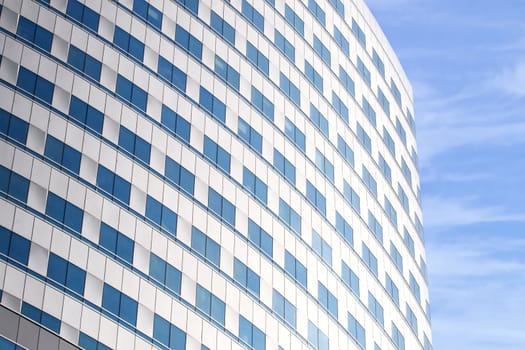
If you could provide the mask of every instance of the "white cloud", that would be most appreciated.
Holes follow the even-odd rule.
[[[525,61],[523,61],[518,63],[511,68],[508,68],[497,74],[494,79],[494,83],[496,87],[504,91],[509,94],[520,97],[525,97]]]

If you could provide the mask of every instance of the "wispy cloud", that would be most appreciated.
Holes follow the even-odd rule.
[[[506,68],[495,76],[493,81],[496,87],[512,95],[520,97],[525,97],[525,59],[517,64],[510,68]]]

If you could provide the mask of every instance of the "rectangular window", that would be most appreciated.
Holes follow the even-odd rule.
[[[240,84],[240,76],[237,71],[218,56],[216,54],[215,59],[215,72],[229,84],[232,87],[238,91]]]
[[[397,212],[394,207],[385,195],[384,201],[385,200],[384,204],[384,208],[387,215],[387,216],[395,227],[397,227]]]
[[[99,23],[99,15],[94,11],[77,0],[69,0],[68,2],[66,11],[67,15],[71,17],[77,21],[83,24],[92,31],[97,32]]]
[[[300,104],[300,93],[299,88],[292,83],[283,73],[280,73],[280,81],[279,86],[286,96],[288,96],[290,100],[294,103],[299,106]]]
[[[403,143],[406,145],[407,141],[406,140],[406,132],[404,127],[403,127],[399,118],[396,118],[396,130]]]
[[[155,28],[160,31],[162,24],[162,13],[157,9],[153,6],[144,0],[134,0],[133,5],[133,11],[145,20],[149,24]]]
[[[129,205],[130,198],[131,184],[123,178],[117,175],[108,169],[99,164],[97,173],[96,186],[103,191],[108,194],[111,198],[115,200],[123,203]]]
[[[203,48],[202,42],[192,35],[181,26],[177,25],[176,28],[175,39],[176,43],[186,50],[192,55],[200,61],[202,58],[202,46]]]
[[[346,55],[348,57],[350,52],[349,48],[349,44],[348,40],[344,37],[340,30],[335,26],[334,27],[334,37],[335,41],[337,44]]]
[[[344,6],[341,0],[330,0],[330,2],[334,8],[335,8],[337,13],[343,18],[344,18]]]
[[[18,262],[23,265],[27,265],[28,264],[31,242],[27,239],[1,226],[0,227],[0,253],[5,255]]]
[[[348,323],[347,328],[350,334],[354,340],[358,343],[362,350],[366,348],[366,335],[364,327],[354,318],[354,316],[349,313],[348,314]]]
[[[383,229],[380,223],[379,222],[372,213],[371,211],[368,211],[368,226],[374,235],[378,240],[382,242],[383,238]]]
[[[239,283],[245,288],[259,298],[260,290],[260,279],[259,275],[252,270],[239,260],[236,257],[234,260],[234,279]]]
[[[343,281],[350,289],[355,295],[359,297],[360,291],[359,283],[359,279],[357,275],[347,264],[343,261],[342,262],[342,277]]]
[[[305,152],[305,136],[303,132],[297,127],[296,127],[294,123],[287,118],[285,118],[285,136],[293,142],[301,151]]]
[[[176,233],[178,217],[176,213],[166,206],[162,204],[156,200],[152,197],[148,195],[146,198],[146,209],[145,216],[154,223],[158,225],[168,233],[174,237],[176,236]]]
[[[233,46],[235,45],[235,29],[216,13],[213,11],[211,11],[211,25],[212,29],[216,31],[219,34],[228,42]]]
[[[390,116],[390,106],[389,102],[387,98],[384,94],[382,90],[378,87],[378,99],[381,106],[387,116]]]
[[[394,264],[401,274],[403,273],[403,258],[401,254],[396,247],[392,241],[390,243],[390,256],[394,263]]]
[[[402,156],[401,161],[401,169],[404,176],[407,181],[410,185],[412,184],[412,180],[411,171],[407,163]]]
[[[184,141],[189,142],[190,138],[190,123],[188,122],[178,114],[165,105],[162,105],[161,120],[162,125],[163,125],[178,136],[182,138]]]
[[[418,324],[416,315],[414,313],[407,303],[406,306],[406,317],[410,326],[416,335],[418,334]]]
[[[402,103],[401,96],[400,92],[397,86],[393,80],[392,78],[391,81],[390,87],[393,95],[397,102],[400,107]]]
[[[247,344],[251,346],[255,350],[266,350],[266,337],[264,333],[258,328],[246,319],[241,315],[239,317],[239,338]]]
[[[276,29],[274,33],[274,38],[275,44],[281,52],[285,54],[292,62],[295,61],[295,48],[280,32]]]
[[[362,102],[363,110],[365,115],[372,124],[375,128],[376,126],[376,113],[375,111],[366,98],[363,96]]]
[[[301,218],[299,214],[289,205],[282,199],[279,199],[279,216],[296,234],[301,235]]]
[[[315,34],[314,33],[314,37],[313,46],[314,50],[321,58],[326,65],[329,66],[331,65],[331,54],[329,50]]]
[[[409,126],[414,134],[415,134],[416,131],[415,122],[414,118],[412,114],[408,109],[408,107],[406,111],[406,115],[409,125]]]
[[[82,332],[81,333],[80,331],[78,344],[80,348],[84,349],[95,350],[111,350],[111,348],[98,341]]]
[[[320,282],[318,282],[318,299],[320,303],[333,317],[337,319],[338,317],[338,301],[336,297]]]
[[[282,295],[278,291],[274,289],[273,291],[272,304],[272,309],[283,319],[291,326],[295,329],[296,327],[296,321],[297,315],[296,307]]]
[[[343,157],[352,168],[354,167],[354,153],[352,149],[350,147],[338,133],[338,140],[337,147],[339,151],[343,156]]]
[[[178,89],[184,92],[186,88],[187,77],[185,73],[167,60],[159,55],[158,64],[158,73],[165,79]]]
[[[398,183],[398,197],[401,202],[402,205],[406,212],[408,213],[410,212],[409,207],[409,202],[408,197],[402,187],[401,184]]]
[[[53,33],[45,29],[39,25],[35,23],[24,17],[20,16],[19,19],[17,31],[17,35],[33,43],[37,46],[43,49],[48,52],[52,51],[51,50],[53,37]]]
[[[350,184],[345,181],[344,180],[344,184],[343,193],[344,197],[352,206],[357,213],[360,213],[360,198],[356,191],[354,190]]]
[[[242,13],[259,31],[264,32],[264,17],[249,3],[245,0],[243,0],[242,3]]]
[[[69,114],[72,118],[76,120],[88,128],[93,130],[100,134],[102,133],[102,129],[104,117],[103,113],[86,103],[76,97],[73,94],[70,101]]]
[[[331,266],[332,264],[332,249],[331,247],[316,231],[312,230],[312,247],[315,252],[329,265]]]
[[[377,198],[377,182],[365,166],[363,164],[362,174],[363,180],[366,186],[373,195]]]
[[[378,262],[376,257],[375,256],[370,250],[367,245],[363,242],[362,247],[362,257],[364,261],[367,266],[376,277],[378,277]]]
[[[83,219],[83,211],[78,207],[63,199],[52,192],[48,192],[46,207],[46,215],[59,222],[72,229],[76,232],[81,232],[82,225]]]
[[[0,133],[2,133],[10,138],[15,140],[22,144],[26,144],[29,125],[27,122],[4,110],[0,108]]]
[[[315,0],[308,0],[308,9],[317,20],[324,26],[325,26],[325,13]]]
[[[45,148],[44,152],[44,156],[59,164],[78,175],[80,168],[81,157],[81,153],[70,146],[60,141],[49,134],[48,134],[46,138]]]
[[[268,188],[266,184],[246,167],[243,167],[243,186],[250,192],[258,199],[266,205],[267,204]]]
[[[305,60],[305,73],[307,78],[314,86],[321,94],[323,91],[323,79],[322,77],[309,62]]]
[[[358,56],[357,61],[357,69],[359,73],[368,86],[371,87],[371,77],[370,72],[361,59]]]
[[[384,326],[384,311],[382,306],[372,294],[370,291],[368,294],[368,308],[369,310],[380,325]]]
[[[370,136],[368,134],[363,128],[360,124],[361,123],[357,122],[357,137],[360,142],[370,155],[372,152],[372,148]]]
[[[316,208],[325,216],[326,216],[326,200],[324,196],[317,189],[314,185],[307,180],[306,196],[308,201]]]
[[[216,296],[206,289],[199,284],[197,284],[196,291],[196,307],[202,311],[213,319],[217,321],[224,326],[225,322],[225,303]]]
[[[391,154],[395,157],[395,145],[394,141],[390,135],[385,127],[383,127],[383,138],[384,142]]]
[[[203,152],[204,156],[213,162],[219,167],[228,173],[230,172],[230,168],[231,158],[230,154],[224,149],[208,137],[208,136],[204,135],[204,147]]]
[[[25,302],[22,302],[21,313],[25,316],[49,329],[58,334],[60,333],[61,321],[53,316]],[[17,346],[16,348],[22,349]]]
[[[194,194],[195,180],[195,176],[188,170],[173,160],[169,157],[165,157],[165,169],[164,173],[167,178],[174,184],[178,186],[179,188],[192,195]]]
[[[392,323],[392,340],[394,343],[394,344],[398,350],[404,350],[405,348],[405,339],[404,337],[400,331],[394,323],[393,321]]]
[[[332,105],[336,111],[339,116],[348,124],[349,120],[349,111],[347,106],[346,105],[337,94],[333,91],[332,92]]]
[[[304,36],[304,23],[300,16],[299,16],[293,11],[294,10],[287,5],[289,4],[285,4],[285,18],[288,23],[302,36]]]
[[[21,89],[31,94],[49,104],[53,103],[52,102],[54,90],[54,84],[38,75],[27,69],[22,66],[20,66],[17,83],[16,85]]]
[[[251,94],[251,101],[258,110],[261,111],[264,116],[268,119],[273,122],[274,118],[274,107],[273,103],[256,88],[252,85]]]
[[[209,209],[213,211],[217,214],[226,222],[235,227],[236,213],[236,209],[234,205],[229,201],[217,192],[210,187],[208,193],[208,205]]]
[[[192,227],[191,247],[201,255],[205,257],[209,261],[218,267],[220,264],[220,253],[221,253],[219,244],[202,232],[195,227]]]
[[[129,80],[118,74],[117,78],[116,89],[116,93],[130,103],[135,106],[141,111],[145,113],[146,112],[148,93]]]
[[[269,61],[267,57],[252,44],[248,41],[247,42],[246,55],[247,59],[261,70],[267,77],[269,74]]]
[[[379,56],[375,49],[373,49],[373,61],[380,74],[384,77],[385,77],[385,67],[383,62]]]
[[[99,240],[99,244],[113,254],[124,260],[130,264],[133,264],[134,248],[134,241],[115,229],[103,222],[101,222]]]
[[[287,159],[276,149],[274,149],[274,165],[279,172],[289,181],[293,184],[295,185],[296,175],[296,173],[295,166]]]
[[[352,227],[351,227],[340,213],[336,211],[336,230],[352,247],[353,245],[353,231]]]
[[[123,126],[120,126],[118,145],[121,147],[132,155],[136,158],[142,161],[149,165],[151,151],[151,147],[150,143],[145,140],[129,130]]]
[[[104,283],[102,298],[102,307],[111,313],[115,315],[131,325],[136,326],[138,306],[138,303],[130,297],[116,289],[112,287],[108,284]]]
[[[153,324],[153,338],[171,349],[186,349],[186,335],[183,331],[160,316],[154,313]],[[180,2],[182,0],[176,0]],[[189,0],[185,1],[189,3]]]
[[[420,287],[416,279],[412,273],[411,271],[409,274],[409,286],[411,291],[415,297],[418,302],[421,302],[420,291]]]
[[[114,44],[122,49],[128,53],[132,56],[140,61],[143,61],[144,55],[145,45],[140,41],[118,26],[115,26],[113,41]]]
[[[405,227],[404,229],[404,243],[412,257],[416,256],[415,255],[415,247],[414,242],[411,236],[406,229]]]
[[[355,20],[356,19],[352,18],[352,30],[354,34],[357,38],[360,43],[363,47],[366,47],[366,36],[365,34],[359,25]]]
[[[82,269],[53,253],[50,252],[47,269],[47,276],[51,279],[80,295],[83,295],[84,291],[86,272]]]
[[[307,270],[305,266],[295,258],[292,254],[285,250],[285,271],[290,275],[300,284],[305,288],[307,288]]]
[[[316,153],[315,164],[318,169],[333,183],[334,181],[334,167],[332,163],[317,149],[316,148]]]
[[[387,181],[391,184],[392,182],[391,173],[391,169],[384,158],[380,152],[379,155],[379,160],[378,164],[381,171]]]
[[[238,120],[238,134],[240,138],[247,142],[254,150],[260,154],[262,154],[262,135],[255,130],[255,129],[250,126],[251,125],[239,117]]]
[[[399,290],[395,283],[393,281],[388,274],[386,274],[385,281],[385,287],[387,291],[388,294],[397,306],[399,306]]]
[[[344,69],[342,66],[339,66],[339,79],[341,82],[343,86],[349,94],[355,97],[355,84],[353,80],[349,75]]]
[[[248,219],[248,239],[253,243],[261,250],[266,254],[271,257],[273,256],[273,238],[263,229],[253,221],[250,219]]]
[[[182,275],[180,271],[173,266],[163,260],[155,254],[151,253],[150,256],[149,274],[152,278],[156,280],[168,288],[172,292],[180,296],[181,288],[181,281]]]
[[[308,342],[313,345],[314,349],[324,350],[328,350],[329,348],[329,341],[327,336],[320,330],[315,326],[315,324],[310,321],[308,321]]]
[[[178,3],[183,6],[195,15],[198,15],[199,0],[174,0]]]
[[[322,113],[312,104],[310,104],[310,118],[314,124],[314,125],[318,127],[323,135],[328,138],[329,136],[329,126],[328,121]]]
[[[217,120],[224,124],[226,116],[226,105],[221,101],[211,92],[201,86],[200,88],[199,101],[200,106],[207,111]]]

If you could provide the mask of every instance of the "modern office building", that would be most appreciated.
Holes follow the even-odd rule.
[[[411,87],[394,53],[363,0],[4,0],[0,8],[0,348],[5,349],[152,349],[317,349],[414,350],[431,348],[426,275]]]

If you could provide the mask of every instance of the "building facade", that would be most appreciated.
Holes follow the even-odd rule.
[[[0,8],[0,348],[61,349],[297,349],[431,349],[431,336],[411,87],[396,57],[363,0],[4,0]]]

